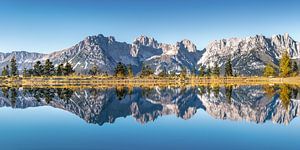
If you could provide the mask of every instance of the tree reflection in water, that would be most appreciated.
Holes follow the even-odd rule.
[[[185,119],[191,118],[195,114],[198,109],[202,109],[216,118],[225,119],[239,120],[247,118],[255,122],[265,122],[265,120],[273,120],[280,123],[288,123],[294,118],[298,116],[298,106],[300,109],[300,101],[298,102],[300,92],[297,86],[284,85],[272,86],[268,85],[262,86],[227,86],[212,85],[208,86],[188,87],[144,87],[142,88],[136,87],[96,88],[75,89],[63,88],[21,88],[5,87],[1,88],[0,101],[1,107],[7,106],[15,108],[22,108],[43,106],[45,105],[55,107],[66,110],[73,113],[90,122],[101,124],[108,122],[113,122],[117,118],[131,115],[141,122],[147,122],[155,119],[160,116],[172,114]]]
[[[285,84],[278,86],[280,87],[280,91],[279,96],[280,94],[280,99],[282,102],[282,104],[287,111],[289,108],[290,103],[291,99],[291,93],[292,95],[291,91],[291,87],[290,87],[287,85],[283,85]]]

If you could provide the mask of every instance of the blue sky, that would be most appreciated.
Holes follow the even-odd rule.
[[[296,40],[300,41],[300,2],[291,0],[218,0],[129,0],[116,0],[114,1],[104,0],[14,0],[0,0],[0,52],[8,52],[14,50],[23,50],[47,53],[69,47],[79,42],[85,37],[89,35],[103,34],[106,36],[112,35],[119,41],[131,42],[140,35],[152,36],[160,42],[170,43],[174,43],[186,38],[191,40],[201,49],[205,47],[209,41],[223,38],[238,37],[245,37],[260,34],[268,36],[275,34],[283,34],[287,32]]]

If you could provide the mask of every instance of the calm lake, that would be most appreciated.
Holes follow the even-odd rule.
[[[185,149],[264,149],[300,149],[300,121],[298,117],[300,106],[300,88],[295,86],[278,85],[274,86],[209,86],[166,88],[159,87],[149,88],[131,88],[89,89],[13,88],[0,88],[0,142],[2,150],[26,149],[30,150],[79,149],[124,149],[128,150],[139,149]]]

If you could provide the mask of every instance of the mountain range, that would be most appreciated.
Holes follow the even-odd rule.
[[[288,34],[280,35],[275,35],[269,38],[262,35],[257,35],[252,37],[242,38],[234,38],[217,40],[210,42],[206,48],[198,50],[196,45],[189,40],[185,39],[174,44],[170,44],[160,43],[152,37],[142,36],[137,38],[130,44],[123,42],[116,41],[114,37],[110,36],[106,37],[101,34],[94,36],[89,36],[74,46],[48,54],[37,53],[22,51],[14,51],[10,53],[0,53],[0,72],[4,66],[10,63],[10,59],[15,55],[20,73],[25,68],[31,68],[37,60],[43,62],[48,58],[56,65],[68,62],[72,64],[74,70],[78,73],[86,74],[93,66],[97,66],[102,71],[112,74],[118,62],[121,62],[127,65],[132,64],[135,75],[140,72],[142,65],[148,65],[154,70],[156,75],[164,69],[171,73],[179,73],[184,67],[189,72],[193,72],[203,65],[213,67],[216,62],[221,69],[229,57],[232,60],[234,73],[241,75],[261,75],[265,65],[269,63],[278,69],[279,60],[283,52],[287,50],[292,59],[296,60],[300,58],[300,43],[292,39]],[[225,71],[222,69],[221,74]]]

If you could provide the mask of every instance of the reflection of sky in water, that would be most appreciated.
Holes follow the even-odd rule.
[[[135,121],[133,117],[118,118],[115,123],[101,126],[87,123],[77,116],[66,111],[46,106],[33,108],[22,109],[0,108],[0,133],[1,149],[16,149],[20,148],[25,149],[55,149],[53,148],[66,149],[186,149],[190,148],[197,149],[206,149],[210,148],[217,149],[266,149],[270,148],[275,149],[297,149],[300,145],[298,141],[300,128],[300,122],[299,118],[295,118],[289,125],[279,124],[274,124],[269,121],[262,124],[257,124],[244,121],[234,121],[214,119],[203,110],[199,110],[191,119],[185,120],[177,118],[175,115],[163,116],[152,122],[145,124],[141,124]]]

